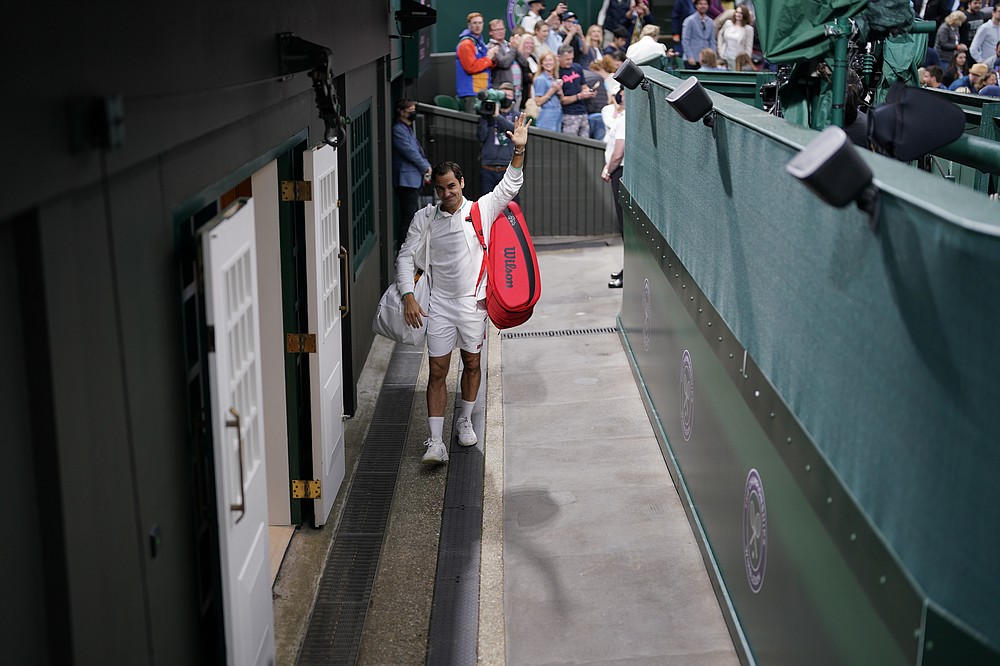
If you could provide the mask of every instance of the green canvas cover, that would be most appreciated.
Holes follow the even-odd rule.
[[[874,105],[883,103],[889,88],[898,81],[911,86],[919,86],[918,70],[925,58],[928,38],[926,34],[911,33],[896,36],[885,39],[882,50],[883,58],[882,78],[876,88]]]
[[[911,0],[872,0],[869,4],[867,10],[857,18],[860,33],[864,36],[869,36],[873,39],[909,31],[915,17]]]
[[[790,122],[815,129],[822,129],[830,124],[832,101],[832,88],[830,78],[820,75],[812,76],[813,63],[798,63],[793,67],[788,84],[782,86],[778,92],[784,118]],[[829,70],[832,65],[832,59],[825,59]]]
[[[762,50],[769,61],[775,63],[797,62],[824,57],[832,51],[832,40],[826,33],[826,26],[838,18],[855,19],[855,28],[862,41],[908,32],[914,20],[914,14],[910,0],[782,0],[774,0],[757,4],[756,25],[759,31]]]
[[[787,84],[780,89],[779,94],[784,118],[792,123],[821,130],[831,123],[832,89],[830,74],[814,75],[816,62],[803,62],[794,65]],[[883,103],[890,87],[898,81],[911,86],[919,86],[918,69],[924,59],[927,43],[927,34],[909,33],[886,38],[878,47],[882,57],[881,75],[874,89],[873,107]],[[833,72],[833,57],[827,57],[822,60],[826,65],[825,72]]]
[[[862,13],[868,5],[868,0],[774,0],[757,4],[756,25],[759,31],[761,46],[767,60],[773,63],[795,62],[823,57],[831,51],[832,43],[825,33],[825,26],[838,18],[852,18]]]

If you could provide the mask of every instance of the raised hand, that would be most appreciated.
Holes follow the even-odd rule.
[[[516,149],[522,148],[526,145],[528,138],[528,128],[532,121],[530,117],[523,113],[514,119],[514,128],[513,132],[507,130],[506,134],[510,138]]]

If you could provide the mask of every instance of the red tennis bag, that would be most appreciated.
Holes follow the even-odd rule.
[[[484,253],[484,257],[477,285],[481,282],[484,274],[488,273],[486,297],[487,312],[490,319],[498,329],[510,328],[524,323],[530,318],[541,293],[541,279],[534,247],[520,207],[512,201],[497,217],[492,224],[489,244],[485,241],[478,203],[473,203],[470,218]]]

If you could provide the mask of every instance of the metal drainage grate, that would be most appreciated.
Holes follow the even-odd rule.
[[[421,357],[398,344],[390,362],[363,446],[357,471],[351,485],[342,516],[320,583],[315,604],[297,662],[301,666],[317,664],[353,664],[356,660],[389,514],[408,424]]]
[[[502,339],[536,338],[541,337],[558,337],[582,335],[611,334],[618,334],[618,327],[602,327],[600,328],[574,329],[568,329],[552,331],[526,331],[522,332],[512,331],[501,331],[500,335]]]
[[[428,638],[426,664],[431,666],[476,664],[479,621],[479,576],[482,532],[484,465],[482,437],[477,445],[467,448],[457,445],[457,436],[452,435],[449,465],[442,516],[438,558]],[[485,434],[485,412],[487,365],[488,352],[481,356],[482,381],[473,418],[475,432]],[[456,404],[460,399],[460,387],[456,387]]]

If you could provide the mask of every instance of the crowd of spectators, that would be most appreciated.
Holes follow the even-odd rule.
[[[481,114],[479,137],[484,144],[483,189],[491,188],[509,158],[506,132],[519,114],[528,114],[539,129],[607,141],[615,136],[614,127],[624,108],[615,100],[619,85],[611,76],[627,57],[640,64],[667,58],[675,66],[689,69],[747,71],[766,66],[760,51],[759,37],[754,28],[754,0],[675,0],[670,21],[673,42],[668,49],[648,0],[605,0],[592,23],[585,22],[561,0],[529,0],[526,15],[511,33],[505,19],[486,20],[480,12],[470,12],[456,47],[456,95],[469,113],[480,110],[479,94],[489,90],[504,90],[505,101],[491,114]],[[997,78],[1000,67],[1000,0],[914,0],[914,15],[937,26],[924,66],[919,73],[921,85],[966,93],[1000,96]]]
[[[940,88],[963,93],[988,95],[1000,97],[1000,88],[997,84],[1000,73],[1000,2],[989,0],[993,6],[984,6],[984,0],[916,0],[914,7],[916,17],[935,21],[938,25],[932,45],[928,51],[920,73],[921,84],[930,88]]]
[[[583,136],[581,127],[589,127],[589,137],[601,140],[609,128],[598,120],[603,107],[613,103],[616,82],[609,76],[626,56],[639,64],[666,57],[678,68],[741,71],[760,69],[764,64],[754,23],[754,0],[675,0],[669,22],[673,44],[668,49],[648,0],[605,0],[591,23],[582,19],[561,0],[533,0],[527,3],[528,12],[511,33],[504,19],[489,20],[484,34],[484,17],[476,11],[467,15],[468,27],[461,35],[456,50],[456,93],[467,111],[473,111],[476,93],[509,82],[514,88],[515,110],[531,115],[537,127]],[[1000,62],[1000,0],[914,0],[914,16],[937,24],[920,77],[922,83],[966,93],[995,94]],[[581,123],[584,108],[589,122]]]
[[[527,3],[527,13],[512,32],[504,19],[487,20],[478,12],[470,13],[456,48],[456,94],[467,112],[475,112],[477,93],[508,83],[514,88],[514,111],[532,116],[534,127],[602,140],[609,130],[606,107],[613,107],[618,84],[610,76],[627,57],[640,64],[664,57],[672,59],[677,67],[740,70],[758,69],[762,60],[753,27],[753,0],[678,0],[671,18],[675,31],[673,47],[666,47],[648,0],[605,0],[592,23],[587,23],[562,1],[534,0]]]

